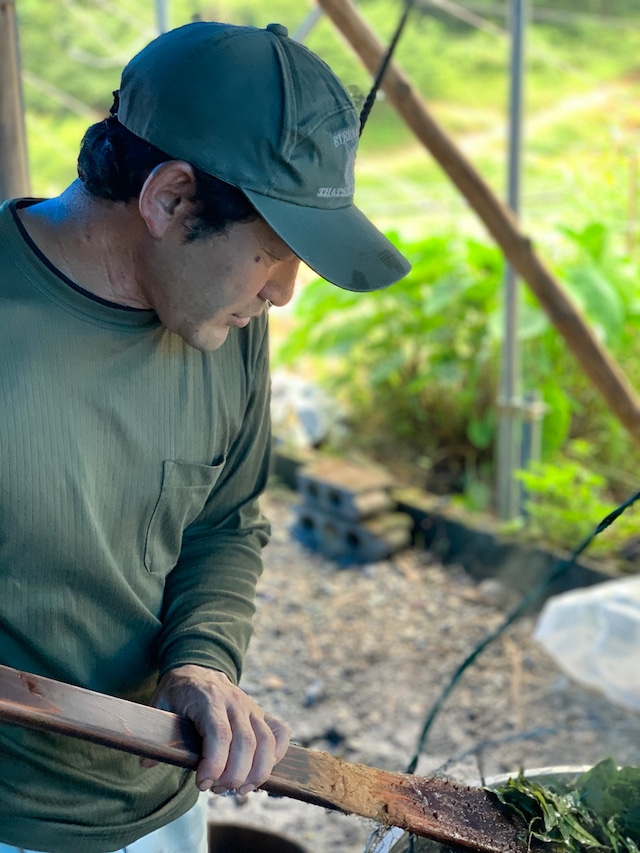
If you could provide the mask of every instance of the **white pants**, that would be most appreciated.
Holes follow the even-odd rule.
[[[207,853],[208,846],[207,841],[206,811],[207,803],[206,795],[201,797],[194,807],[182,816],[163,827],[141,838],[129,845],[113,853]],[[0,853],[36,853],[36,851],[10,846],[0,842]]]

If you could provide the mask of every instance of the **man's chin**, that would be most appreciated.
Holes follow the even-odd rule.
[[[200,327],[193,329],[179,331],[178,333],[188,345],[202,352],[213,352],[222,346],[228,337],[229,331],[229,327],[220,326],[212,327]]]

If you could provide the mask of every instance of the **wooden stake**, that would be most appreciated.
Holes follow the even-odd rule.
[[[419,140],[437,161],[481,219],[510,262],[526,282],[574,354],[582,368],[602,395],[611,411],[635,440],[640,442],[640,401],[621,368],[588,327],[571,299],[534,250],[531,239],[519,230],[518,222],[506,205],[499,200],[465,156],[437,123],[416,91],[395,64],[391,61],[381,87],[395,108]],[[384,55],[384,47],[359,14],[350,0],[317,0],[318,4],[333,22],[374,77]]]

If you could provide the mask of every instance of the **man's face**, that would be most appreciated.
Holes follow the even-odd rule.
[[[233,224],[223,233],[185,243],[182,228],[171,229],[160,239],[147,246],[138,258],[139,283],[164,326],[179,335],[191,346],[202,351],[213,351],[224,343],[232,326],[244,327],[265,309],[267,300],[277,306],[286,305],[292,297],[299,260],[264,220],[259,218],[250,222]]]

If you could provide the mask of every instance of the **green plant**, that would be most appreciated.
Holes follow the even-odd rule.
[[[533,463],[528,471],[520,471],[517,475],[525,490],[525,509],[527,517],[526,535],[533,539],[544,541],[553,547],[565,550],[572,550],[583,541],[599,522],[615,509],[617,502],[611,498],[605,477],[593,470],[593,449],[586,441],[574,440],[567,447],[553,462]],[[590,553],[598,554],[615,550],[637,536],[638,526],[637,516],[630,512],[623,515],[591,544]]]
[[[458,479],[491,455],[495,425],[494,402],[496,394],[496,343],[489,320],[498,310],[502,263],[499,252],[474,240],[445,235],[402,246],[414,265],[411,274],[398,286],[366,295],[341,291],[319,280],[308,284],[296,302],[296,326],[276,355],[276,360],[298,365],[308,352],[320,358],[314,362],[315,368],[348,405],[359,438],[375,450],[376,443],[403,449],[410,455],[430,455],[432,468]]]
[[[572,783],[551,779],[546,785],[522,775],[496,788],[489,788],[504,806],[519,815],[526,822],[531,837],[550,844],[552,849],[575,853],[586,850],[611,851],[615,853],[638,853],[640,842],[640,769],[633,767],[617,768],[613,758],[607,758],[576,778]]]
[[[350,412],[354,439],[360,447],[397,464],[406,458],[405,469],[413,481],[437,491],[463,491],[467,507],[486,510],[491,504],[493,450],[496,436],[496,403],[502,339],[503,261],[499,250],[474,239],[447,233],[404,244],[397,235],[390,235],[414,264],[409,277],[388,290],[365,295],[342,291],[320,280],[309,283],[296,300],[293,329],[274,359],[300,367],[305,364],[339,396]],[[523,391],[538,390],[548,408],[543,422],[543,459],[562,467],[566,461],[561,452],[573,438],[588,441],[590,458],[582,461],[584,470],[602,479],[587,485],[586,497],[605,485],[614,500],[625,497],[635,485],[629,462],[640,455],[553,325],[523,285],[518,331],[521,354]],[[581,230],[564,229],[557,261],[558,276],[600,338],[610,347],[633,381],[640,378],[640,352],[635,331],[639,318],[640,292],[636,265],[612,249],[609,231],[602,223],[591,223]]]

